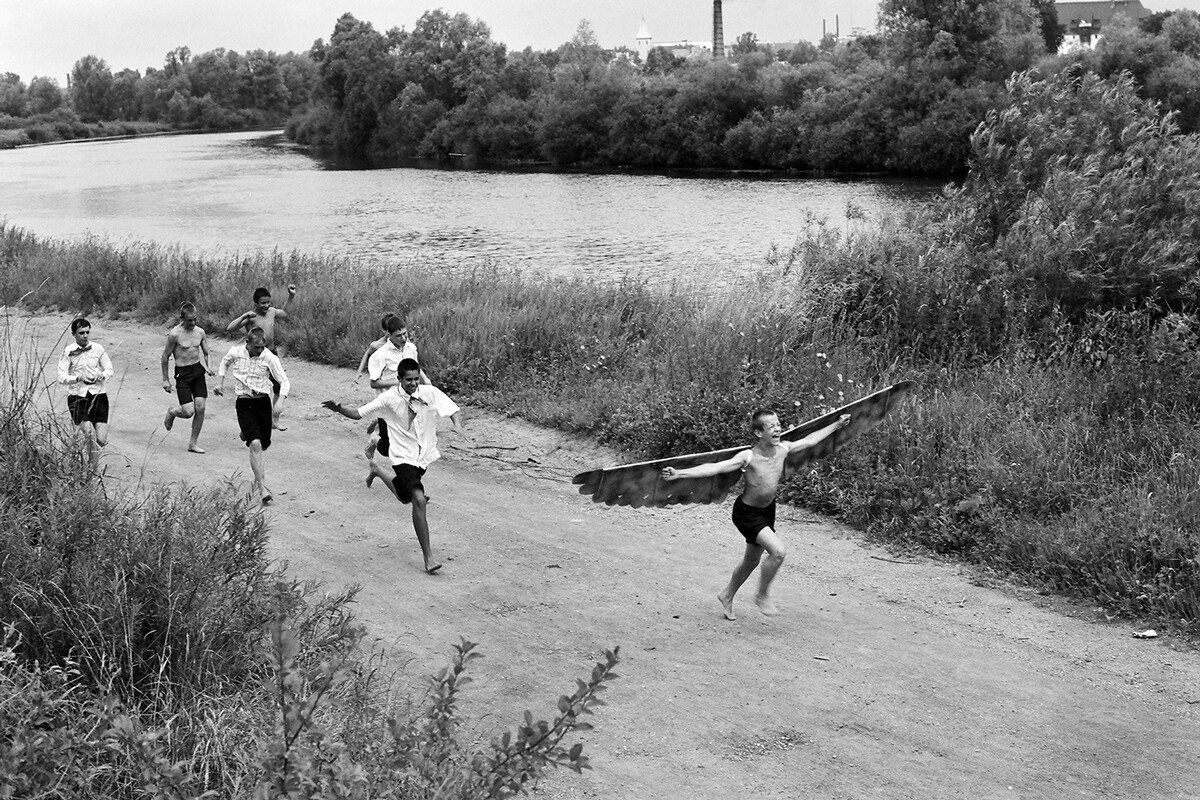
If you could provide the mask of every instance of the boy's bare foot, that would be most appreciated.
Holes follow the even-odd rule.
[[[197,454],[205,454],[205,450],[194,444],[192,444],[187,448],[189,452]]]
[[[367,460],[373,459],[377,448],[377,443],[375,439],[371,439],[368,444],[364,449],[364,454]]]
[[[727,597],[725,595],[723,591],[716,596],[723,608],[726,620],[736,620],[736,614],[734,613],[732,604],[733,600],[733,596]]]
[[[442,565],[443,564],[439,563],[432,566],[426,563],[425,570],[427,574],[434,574],[441,569]]]
[[[771,616],[778,615],[781,611],[768,596],[759,595],[755,597],[755,602],[759,609],[764,615]]]
[[[368,473],[366,480],[366,484],[367,488],[372,488],[373,483],[377,476],[375,471],[373,470]]]
[[[286,431],[287,427],[283,425],[276,419],[272,423],[272,429],[279,431]]]
[[[168,431],[172,430],[174,420],[174,416],[168,411],[164,419],[164,428]]]

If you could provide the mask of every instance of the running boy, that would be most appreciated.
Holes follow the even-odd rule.
[[[411,340],[405,322],[393,314],[387,314],[380,323],[387,335],[379,347],[367,357],[368,374],[371,386],[381,393],[399,384],[398,365],[406,359],[419,363],[417,347]],[[378,438],[372,437],[364,451],[368,460],[372,459],[376,450],[385,457],[389,455],[389,436],[387,422],[382,417],[378,419]],[[430,380],[418,366],[420,384],[430,385]]]
[[[235,406],[241,437],[248,447],[250,464],[253,476],[253,492],[261,498],[262,505],[270,504],[274,498],[266,484],[265,451],[271,446],[272,420],[277,417],[290,390],[290,383],[277,356],[265,348],[265,337],[260,329],[255,328],[248,333],[244,344],[233,346],[221,360],[218,372],[220,383],[213,391],[216,396],[223,396],[226,372],[232,371],[235,381],[236,402]],[[272,382],[279,385],[279,395],[272,401]]]
[[[113,376],[113,366],[107,353],[99,343],[90,341],[90,322],[81,316],[72,321],[71,326],[74,342],[65,347],[57,365],[57,382],[68,387],[67,402],[72,421],[82,436],[84,449],[92,472],[98,471],[100,451],[108,442],[109,401],[106,392],[106,381]]]
[[[209,364],[209,353],[205,331],[196,325],[197,313],[194,303],[184,302],[180,310],[180,322],[169,331],[161,360],[163,390],[169,394],[173,389],[168,373],[169,361],[173,357],[175,361],[175,388],[178,404],[167,409],[164,426],[170,432],[176,418],[192,418],[191,433],[187,451],[202,455],[206,451],[199,447],[198,440],[204,421],[207,394],[206,375],[215,375]]]
[[[368,487],[377,476],[389,483],[400,502],[412,505],[412,522],[422,553],[425,572],[433,574],[443,566],[433,556],[426,513],[426,497],[422,479],[428,467],[441,456],[437,448],[437,418],[448,416],[456,431],[467,440],[471,441],[460,420],[460,408],[438,388],[421,382],[421,371],[416,360],[404,359],[398,364],[399,384],[382,392],[372,401],[358,408],[346,407],[333,400],[323,401],[323,407],[354,420],[375,416],[386,422],[392,433],[389,454],[393,474],[389,475],[372,460],[367,481]]]
[[[227,331],[231,332],[241,329],[248,331],[257,328],[262,331],[266,348],[274,354],[278,354],[276,331],[276,321],[288,318],[288,309],[297,294],[296,284],[288,284],[288,296],[281,308],[271,307],[271,292],[265,287],[260,287],[255,290],[252,297],[255,308],[236,317],[227,325]],[[279,423],[278,411],[272,420],[272,427],[282,431],[287,429]],[[279,386],[272,378],[273,396],[279,398]]]
[[[762,560],[759,590],[754,600],[762,613],[772,616],[780,612],[770,597],[770,587],[786,555],[784,544],[775,531],[776,494],[785,469],[785,460],[789,453],[811,447],[848,423],[851,418],[847,413],[831,424],[798,441],[786,442],[780,439],[782,428],[776,412],[769,409],[759,409],[752,414],[751,425],[757,440],[751,448],[740,451],[729,459],[679,470],[669,466],[661,469],[662,478],[668,481],[687,477],[708,477],[737,470],[744,472],[744,492],[734,501],[732,521],[747,542],[742,560],[735,569],[729,583],[718,595],[725,617],[730,620],[736,619],[732,606],[735,594]]]

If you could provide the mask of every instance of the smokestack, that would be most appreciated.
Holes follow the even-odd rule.
[[[713,5],[713,57],[716,59],[723,59],[725,55],[723,40],[723,27],[722,0],[714,0]]]

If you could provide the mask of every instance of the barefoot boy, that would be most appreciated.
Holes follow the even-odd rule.
[[[113,366],[107,353],[99,343],[90,341],[90,322],[85,318],[79,317],[70,324],[74,342],[65,347],[57,365],[57,382],[68,387],[67,405],[73,421],[81,435],[89,466],[93,472],[98,471],[100,450],[107,444],[109,401],[106,392],[106,381],[113,376]]]
[[[247,334],[245,343],[231,348],[221,360],[218,372],[221,384],[213,389],[215,395],[222,396],[227,371],[232,371],[235,381],[236,402],[235,407],[241,435],[249,450],[249,458],[254,481],[253,490],[265,506],[274,499],[265,479],[265,452],[271,445],[272,419],[278,415],[290,390],[290,383],[277,356],[265,348],[265,337],[260,329],[254,328]],[[272,402],[272,381],[279,385],[279,396]]]
[[[747,542],[743,560],[735,568],[729,583],[718,595],[727,619],[736,620],[732,605],[735,594],[762,560],[759,590],[754,601],[765,615],[777,615],[778,609],[770,597],[770,587],[786,555],[784,545],[775,531],[775,499],[779,483],[784,474],[785,460],[789,453],[810,447],[846,425],[850,419],[848,415],[796,442],[784,442],[780,437],[782,429],[777,414],[769,409],[760,409],[752,415],[752,429],[758,439],[752,447],[722,461],[679,470],[669,466],[661,469],[662,478],[668,481],[687,477],[707,477],[740,469],[744,474],[744,492],[734,501],[732,521]]]
[[[378,342],[379,346],[364,355],[371,386],[381,393],[399,384],[398,365],[406,359],[419,363],[417,347],[411,340],[405,323],[397,315],[389,314],[382,319],[381,324],[386,335]],[[372,459],[376,451],[386,457],[389,453],[389,438],[387,422],[382,418],[378,418],[378,438],[372,436],[364,452],[368,460]],[[420,369],[420,384],[429,385],[431,381]],[[371,342],[373,348],[377,342]]]
[[[399,385],[382,392],[372,401],[358,408],[348,408],[333,400],[323,401],[322,406],[353,420],[374,416],[386,421],[391,432],[389,456],[393,475],[388,474],[372,460],[367,481],[368,486],[378,477],[389,483],[400,502],[412,505],[412,522],[422,552],[425,572],[433,574],[443,566],[433,558],[426,512],[426,497],[422,477],[429,466],[441,456],[437,448],[437,418],[449,417],[456,431],[470,442],[460,419],[460,408],[440,390],[431,385],[421,383],[421,371],[416,360],[404,359],[398,365]]]
[[[235,318],[228,324],[227,331],[232,332],[241,329],[248,331],[257,328],[262,330],[266,348],[277,355],[276,321],[288,318],[288,310],[297,293],[296,284],[289,284],[287,298],[281,308],[271,307],[272,296],[268,288],[258,287],[253,294],[254,309]],[[287,429],[279,423],[278,412],[271,422],[274,428],[282,431]],[[272,378],[273,394],[277,399],[279,395],[279,387]]]
[[[186,302],[180,308],[180,323],[169,331],[161,360],[164,392],[171,393],[172,387],[168,372],[170,358],[175,360],[175,389],[179,405],[168,408],[163,426],[170,432],[176,418],[192,418],[191,435],[187,451],[201,455],[206,452],[197,444],[204,420],[207,394],[206,375],[215,375],[209,364],[209,353],[205,331],[196,325],[197,313],[194,304]]]

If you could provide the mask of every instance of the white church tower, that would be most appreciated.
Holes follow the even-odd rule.
[[[643,17],[641,24],[636,37],[638,57],[642,63],[646,62],[651,47],[652,39]]]

